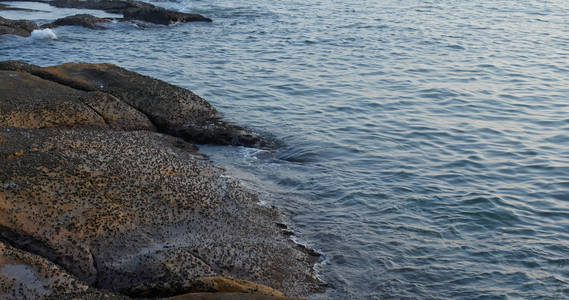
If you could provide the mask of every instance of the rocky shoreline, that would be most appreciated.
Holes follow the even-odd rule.
[[[39,26],[35,22],[27,20],[13,20],[4,18],[0,16],[0,35],[5,34],[10,34],[25,37],[29,37],[34,30],[55,28],[61,26],[82,26],[91,29],[107,29],[102,24],[114,21],[124,22],[127,21],[139,21],[163,25],[168,25],[177,23],[196,22],[212,22],[211,19],[198,14],[193,14],[174,11],[159,7],[146,2],[131,0],[91,0],[87,1],[79,0],[39,0],[35,1],[25,0],[18,2],[37,2],[44,3],[57,8],[75,8],[79,11],[82,9],[101,10],[109,13],[122,14],[123,18],[101,18],[82,13],[64,17],[43,25]],[[33,11],[33,10],[14,7],[1,3],[9,1],[4,0],[0,0],[0,11],[18,10],[25,11]]]
[[[110,64],[71,63],[49,67],[41,67],[17,61],[0,62],[0,298],[83,298],[174,297],[178,299],[212,299],[213,291],[218,299],[242,299],[248,294],[247,299],[277,299],[306,296],[323,290],[324,286],[315,276],[313,266],[320,259],[316,253],[292,242],[277,210],[257,204],[257,196],[208,162],[193,143],[270,147],[270,143],[245,128],[226,122],[212,105],[192,92]]]

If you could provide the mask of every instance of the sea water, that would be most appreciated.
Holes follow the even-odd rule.
[[[240,0],[188,1],[176,2],[161,1],[154,4],[212,17],[213,23],[191,23],[168,26],[114,23],[101,32],[78,27],[56,27],[57,40],[40,40],[0,35],[0,60],[17,59],[45,66],[71,61],[109,62],[192,90],[214,104],[230,122],[245,125],[276,142],[278,148],[262,151],[239,147],[201,146],[214,162],[260,193],[263,205],[274,205],[283,211],[298,241],[324,254],[317,273],[330,286],[324,294],[310,296],[315,299],[565,299],[569,297],[569,2],[565,0],[444,0],[436,1],[386,0],[244,1]],[[51,21],[36,13],[39,23]],[[0,12],[1,16],[9,17],[11,12]]]

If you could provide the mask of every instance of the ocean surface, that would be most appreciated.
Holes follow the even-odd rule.
[[[321,251],[323,262],[316,266],[320,277],[330,286],[324,294],[310,296],[315,299],[569,299],[569,0],[451,0],[429,1],[394,0],[314,1],[225,0],[205,1],[183,0],[152,2],[168,8],[199,13],[213,19],[214,23],[193,23],[164,26],[123,23],[110,24],[108,30],[96,31],[78,27],[54,28],[57,40],[0,36],[0,60],[17,59],[45,66],[73,61],[108,62],[188,88],[210,101],[232,122],[250,127],[280,145],[271,151],[238,147],[201,146],[214,162],[260,193],[263,205],[274,205],[284,212],[297,241]],[[57,10],[41,4],[19,3],[43,12],[0,11],[0,16],[28,18],[44,23],[77,10]]]

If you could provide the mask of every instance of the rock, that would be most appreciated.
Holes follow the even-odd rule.
[[[112,96],[101,92],[88,92],[75,89],[50,81],[42,79],[29,73],[14,71],[0,71],[0,126],[5,127],[9,126],[25,128],[68,127],[77,126],[108,127],[113,129],[134,130],[153,130],[153,126],[146,116]]]
[[[212,20],[208,18],[202,16],[198,14],[191,14],[172,11],[157,7],[149,8],[148,6],[143,8],[131,8],[124,10],[123,14],[125,19],[130,20],[134,19],[159,24],[167,25],[177,23],[193,22],[195,21],[212,22]]]
[[[15,61],[0,62],[0,70],[9,70],[27,72],[36,76],[82,91],[99,91],[113,96],[146,115],[158,131],[180,137],[192,142],[228,145],[240,145],[252,147],[268,147],[271,145],[259,136],[248,131],[241,127],[229,124],[223,120],[217,110],[206,101],[190,91],[147,76],[132,72],[111,64],[100,64],[70,63],[49,67],[40,67]]]
[[[38,10],[29,9],[23,8],[13,7],[8,5],[2,4],[0,2],[0,10],[5,10],[5,11],[9,10],[16,11],[22,11],[37,12]]]
[[[98,24],[103,23],[108,23],[113,19],[105,18],[100,18],[87,14],[78,14],[76,15],[69,16],[62,18],[58,19],[51,23],[42,25],[41,28],[53,28],[61,26],[81,26],[92,29],[104,29],[106,28]]]
[[[167,300],[286,300],[291,298],[273,296],[242,293],[192,293],[169,298]]]
[[[155,6],[149,3],[139,1],[125,0],[59,0],[48,1],[50,5],[61,8],[70,8],[91,9],[102,10],[111,13],[123,13],[124,10],[131,8],[139,8],[146,7],[151,8]]]
[[[203,277],[205,278],[200,278],[184,283],[183,290],[195,293],[241,293],[270,296],[284,298],[283,293],[267,286],[249,281],[223,277]],[[146,292],[151,291],[155,294],[159,294],[163,295],[171,293],[168,289],[164,290],[163,285],[157,284],[154,290],[151,290],[144,286]],[[140,294],[137,296],[145,296],[144,294]],[[190,297],[186,293],[186,297]],[[185,297],[179,297],[180,299]]]
[[[282,231],[283,224],[277,211],[257,205],[258,198],[204,159],[196,147],[170,135],[153,132],[157,130],[191,140],[224,143],[243,143],[244,129],[225,123],[211,105],[190,91],[108,64],[67,64],[51,67],[41,67],[15,61],[0,62],[0,241],[7,241],[19,251],[62,267],[46,275],[23,263],[3,273],[3,250],[0,246],[0,293],[17,293],[17,297],[45,297],[57,299],[102,299],[123,297],[113,292],[139,297],[150,297],[184,295],[185,299],[213,299],[204,293],[218,292],[220,299],[243,299],[242,293],[257,294],[252,299],[267,300],[282,297],[280,290],[291,296],[307,295],[321,290],[323,286],[315,277],[312,265],[319,260],[317,253],[292,243]],[[50,287],[61,285],[56,294]],[[257,136],[255,142],[258,146],[261,140]]]
[[[114,131],[94,128],[52,129],[22,129],[13,127],[0,129],[0,236],[19,248],[41,256],[61,266],[87,284],[98,288],[121,292],[133,296],[171,296],[192,292],[200,278],[218,276],[240,278],[275,288],[290,296],[307,295],[320,290],[322,286],[314,276],[313,265],[319,258],[292,243],[275,223],[282,223],[277,211],[256,204],[258,198],[225,175],[223,171],[200,159],[193,148],[183,147],[184,142],[174,137],[148,131]],[[205,283],[218,286],[224,282],[216,279]]]
[[[196,21],[211,22],[212,20],[197,14],[191,14],[173,11],[169,10],[144,2],[128,0],[124,1],[120,0],[90,0],[86,1],[80,0],[55,0],[50,2],[50,4],[57,7],[70,8],[82,8],[103,10],[110,13],[122,13],[125,19],[129,20],[133,19],[165,25],[181,22],[192,22]]]
[[[0,16],[0,34],[9,34],[18,35],[24,37],[29,37],[32,31],[38,28],[37,24],[31,21],[23,20],[14,20],[6,19]]]
[[[30,299],[47,297],[51,296],[55,297],[59,297],[67,293],[82,293],[88,290],[88,286],[58,266],[42,257],[14,248],[1,241],[0,242],[0,298],[5,299]]]

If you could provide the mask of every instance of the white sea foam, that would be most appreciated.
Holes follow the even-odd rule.
[[[31,36],[31,38],[36,39],[57,39],[57,36],[53,30],[49,29],[38,29],[40,30],[36,30],[32,31]]]

